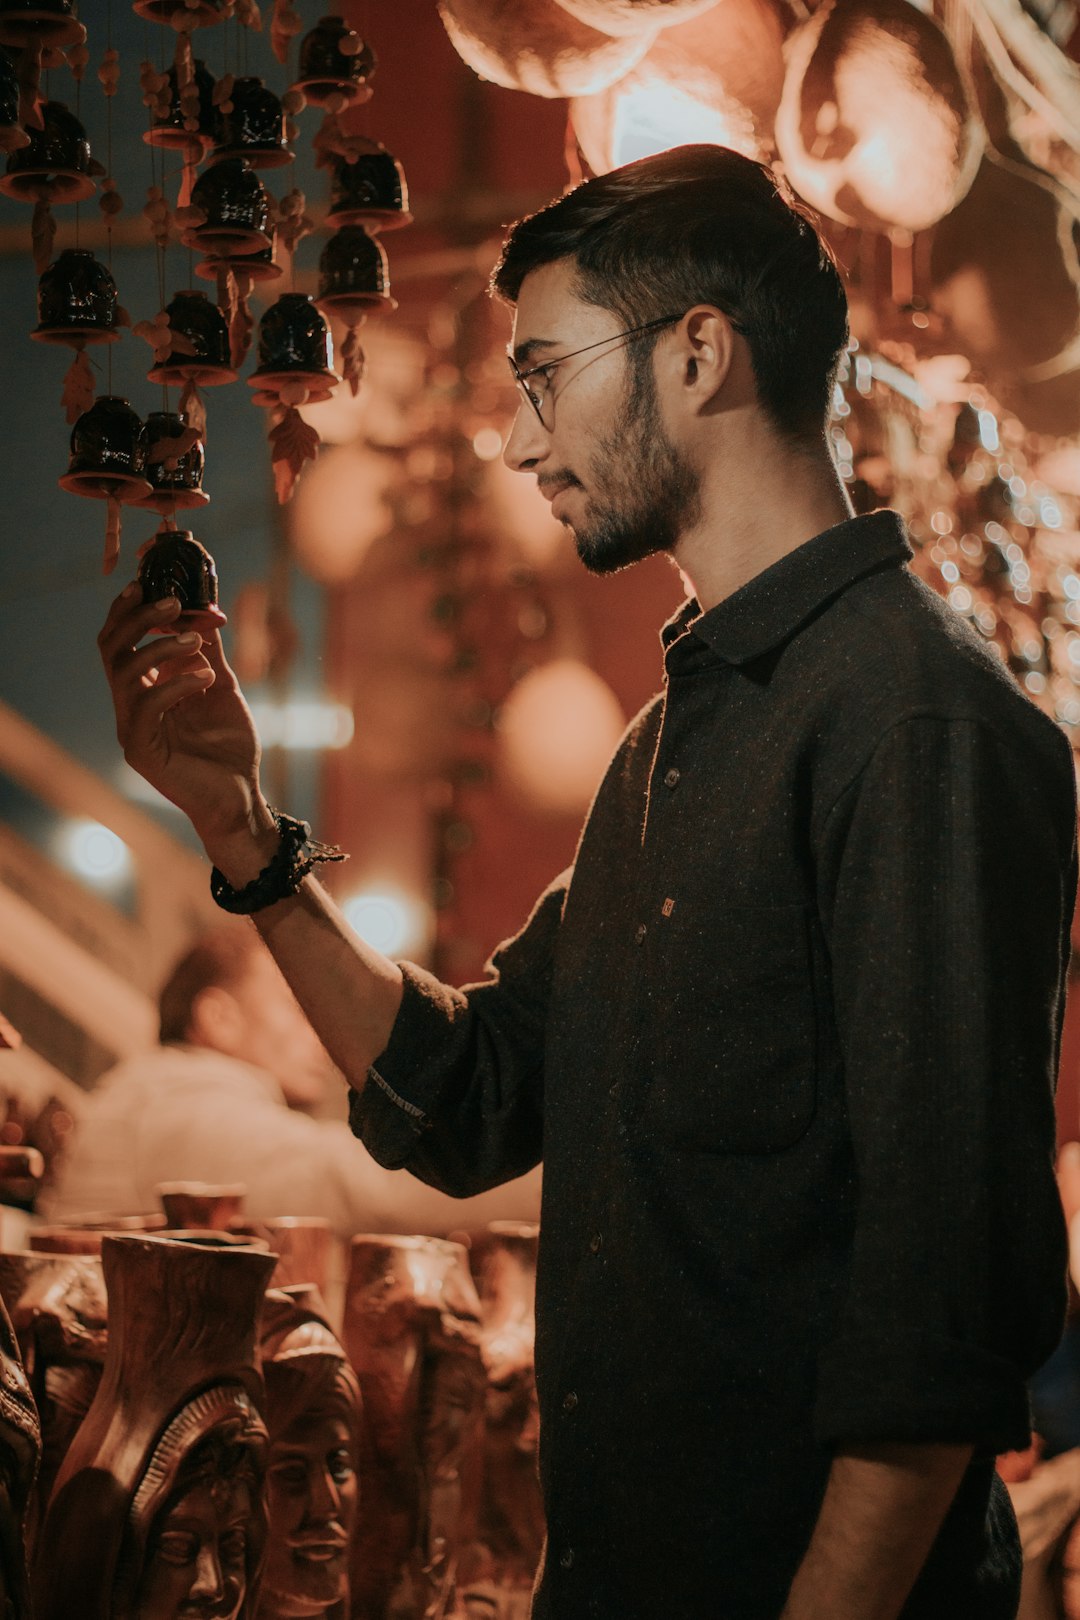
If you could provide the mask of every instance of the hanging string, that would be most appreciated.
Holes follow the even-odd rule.
[[[112,108],[113,95],[106,93],[106,160],[108,177],[113,178]],[[111,212],[105,214],[106,232],[107,265],[111,276],[113,269],[113,216]],[[106,344],[107,393],[111,396],[113,392],[113,344]],[[107,0],[106,25],[107,52],[112,52],[112,16],[113,0]],[[76,211],[76,233],[78,230],[78,215]]]

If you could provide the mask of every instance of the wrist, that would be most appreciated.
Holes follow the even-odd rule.
[[[204,829],[196,827],[210,861],[234,887],[240,888],[257,876],[272,858],[280,845],[280,834],[273,813],[259,793],[253,800],[245,820],[230,829]]]

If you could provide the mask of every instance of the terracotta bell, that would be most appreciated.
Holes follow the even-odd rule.
[[[9,56],[0,51],[0,151],[13,152],[28,145],[30,138],[19,122],[20,96],[18,76],[14,64]]]
[[[175,595],[181,603],[181,612],[174,624],[180,621],[187,627],[220,627],[227,619],[218,605],[218,582],[214,558],[189,530],[161,530],[141,558],[138,574],[145,603],[154,602]]]
[[[118,396],[102,396],[77,420],[71,433],[69,470],[59,479],[60,487],[76,495],[128,503],[149,493],[150,486],[145,477],[147,442],[146,428],[127,400]]]
[[[176,353],[148,371],[149,379],[170,386],[179,386],[186,382],[212,386],[234,381],[237,374],[231,364],[228,326],[224,316],[202,291],[177,292],[167,307],[170,331],[180,333],[194,348],[195,354]]]
[[[86,29],[74,15],[71,0],[0,0],[0,45],[19,48],[33,45],[39,41],[45,45],[62,48],[83,43],[88,35]]]
[[[233,110],[222,115],[217,145],[210,158],[212,165],[231,158],[245,159],[253,169],[280,167],[294,160],[285,143],[285,115],[279,97],[257,77],[242,77],[235,80],[229,98]]]
[[[43,128],[30,131],[28,144],[9,155],[5,177],[0,182],[0,192],[21,201],[36,203],[46,194],[51,202],[74,202],[90,197],[94,192],[93,167],[89,143],[83,125],[61,102],[48,101],[43,108]]]
[[[40,276],[38,286],[38,327],[30,334],[38,342],[79,345],[115,342],[119,336],[117,328],[117,288],[110,271],[87,250],[67,249]]]
[[[356,324],[369,309],[379,306],[393,308],[396,304],[389,291],[389,268],[386,254],[380,243],[359,226],[347,226],[338,230],[325,245],[319,260],[320,280],[316,302],[326,315],[334,314],[348,325]]]
[[[380,144],[372,142],[371,149],[350,162],[340,158],[334,160],[330,208],[327,215],[327,224],[334,228],[346,225],[360,225],[371,231],[387,230],[410,224],[412,216],[408,209],[408,195],[404,172],[400,163]]]
[[[258,348],[259,365],[248,379],[249,386],[272,393],[286,383],[301,383],[309,389],[309,399],[326,397],[340,379],[332,368],[331,334],[326,320],[307,294],[292,292],[282,295],[263,315],[259,325]]]
[[[184,231],[182,237],[183,243],[213,256],[226,257],[254,253],[272,245],[267,229],[269,218],[269,197],[262,183],[247,162],[238,158],[230,158],[214,164],[203,173],[193,187],[191,199],[192,206],[201,209],[205,216],[204,223]]]
[[[186,127],[185,114],[180,102],[178,77],[175,65],[168,69],[169,91],[169,108],[167,116],[154,122],[143,134],[143,141],[157,148],[205,153],[220,137],[221,115],[213,100],[215,80],[202,60],[194,60],[194,85],[198,92],[198,111],[195,130]]]
[[[226,257],[210,255],[196,264],[195,272],[200,278],[216,282],[221,272],[230,270],[248,275],[254,283],[279,279],[284,273],[282,266],[275,262],[274,256],[276,242],[254,254],[231,255]]]
[[[299,76],[293,88],[301,91],[307,101],[316,105],[331,106],[340,100],[355,105],[368,100],[372,94],[369,81],[375,70],[377,60],[371,48],[340,16],[323,17],[304,37],[300,45]]]
[[[133,0],[133,11],[144,19],[173,27],[182,19],[186,26],[195,28],[212,26],[225,20],[232,12],[233,7],[225,0]]]
[[[133,504],[158,511],[164,516],[177,510],[202,506],[208,503],[209,497],[201,488],[205,462],[205,447],[200,437],[177,453],[169,454],[170,441],[188,441],[190,437],[186,414],[162,411],[150,413],[147,419],[148,448],[145,474],[152,492]]]

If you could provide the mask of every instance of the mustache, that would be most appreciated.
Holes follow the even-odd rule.
[[[550,491],[568,487],[583,487],[580,481],[568,470],[553,472],[548,472],[537,474],[537,486],[541,492],[546,495]]]

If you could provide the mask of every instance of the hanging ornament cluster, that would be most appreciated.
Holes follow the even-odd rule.
[[[257,32],[264,26],[259,0],[133,0],[134,12],[170,37],[168,54],[155,43],[138,70],[150,174],[142,215],[157,253],[163,308],[132,327],[151,349],[147,378],[162,389],[161,407],[144,419],[111,385],[111,347],[131,321],[120,304],[112,269],[112,225],[124,207],[112,174],[111,103],[120,82],[121,60],[110,41],[92,70],[87,33],[68,0],[0,0],[0,192],[33,208],[32,237],[38,280],[36,341],[73,350],[60,398],[71,430],[69,465],[59,481],[68,492],[106,502],[105,568],[111,570],[119,554],[122,505],[157,512],[161,528],[139,553],[145,591],[174,590],[195,622],[218,623],[215,567],[195,536],[176,526],[176,514],[205,505],[206,388],[234,383],[257,333],[248,301],[255,286],[285,279],[287,289],[266,310],[259,324],[251,398],[266,411],[277,498],[288,500],[303,467],[316,456],[320,441],[299,408],[325,400],[344,381],[355,395],[364,369],[358,331],[370,309],[392,308],[387,257],[377,234],[410,221],[402,166],[379,143],[344,128],[341,116],[371,98],[377,58],[369,43],[340,16],[325,16],[306,32],[291,0],[272,0],[269,33],[273,53],[286,68],[295,47],[295,62],[278,90],[246,70],[247,56],[230,31],[224,60],[242,71],[213,74],[195,39],[226,21]],[[291,286],[297,249],[315,226],[301,190],[271,195],[265,178],[292,165],[300,115],[307,106],[322,110],[322,125],[312,132],[318,164],[329,172],[331,236],[320,257],[318,296],[312,299]],[[90,199],[97,190],[110,249],[104,263],[76,240],[57,254],[54,208]],[[104,97],[109,135],[106,164],[93,155],[80,114],[84,78]],[[187,249],[192,272],[208,289],[170,285],[171,252]],[[44,88],[44,71],[69,70],[77,88],[71,107]],[[91,354],[100,348],[108,381],[100,390]],[[335,364],[331,318],[345,331]]]

